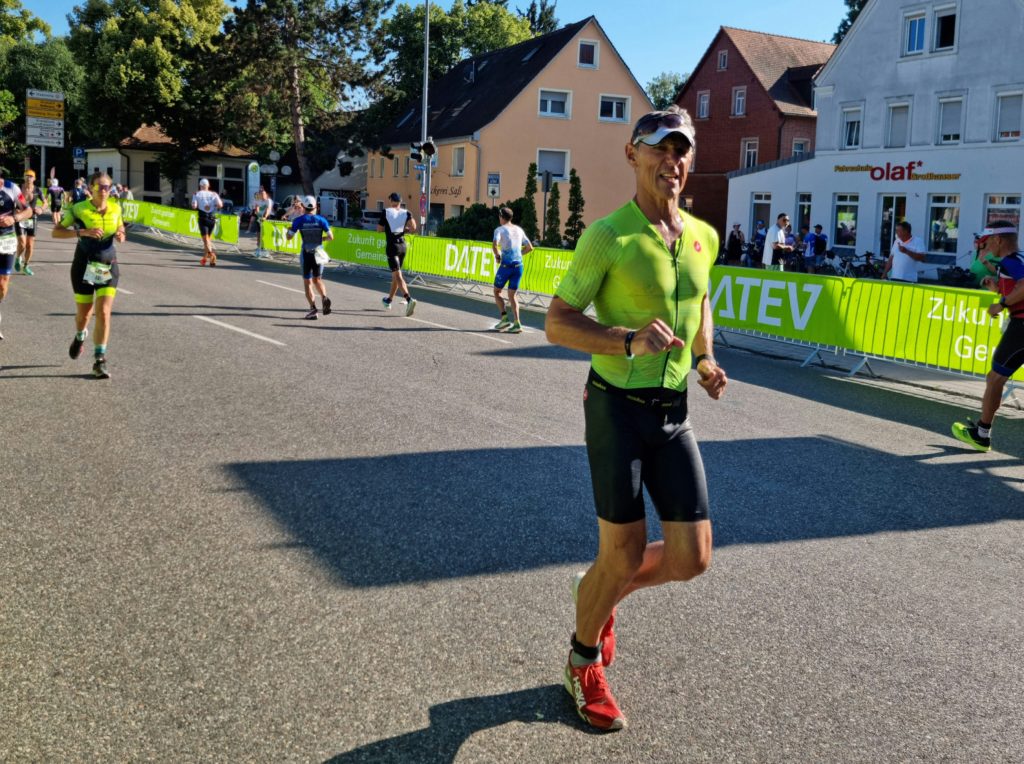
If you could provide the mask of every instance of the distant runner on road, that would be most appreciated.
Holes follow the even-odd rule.
[[[18,253],[14,268],[30,276],[35,275],[30,265],[34,252],[37,219],[39,214],[46,206],[45,199],[35,183],[36,175],[34,171],[30,169],[25,172],[25,177],[22,189],[23,202],[31,212],[30,216],[18,224]]]
[[[6,171],[0,166],[0,304],[8,293],[10,277],[14,270],[18,247],[17,224],[31,216],[31,211],[24,202],[21,189],[14,183],[5,177]],[[4,338],[0,331],[0,341]],[[0,321],[2,321],[2,312],[0,312]]]
[[[494,330],[515,333],[522,333],[517,293],[524,269],[522,255],[533,251],[533,246],[521,227],[512,223],[514,213],[509,207],[502,207],[499,211],[500,226],[494,230],[492,245],[495,261],[499,265],[494,282],[494,297],[500,312],[500,321],[494,326]],[[501,291],[508,284],[508,299],[511,306],[513,320],[509,322]]]
[[[217,193],[209,190],[209,179],[203,178],[199,182],[199,189],[193,197],[192,202],[192,208],[197,210],[199,232],[204,246],[204,254],[200,261],[200,266],[205,266],[208,258],[211,267],[216,266],[216,255],[212,243],[212,236],[217,224],[216,214],[223,206],[223,202]]]
[[[1019,251],[1019,229],[1010,221],[997,221],[992,223],[979,234],[979,251],[991,253],[999,259],[996,276],[984,278],[982,285],[1000,295],[1000,299],[988,308],[989,316],[996,317],[1005,309],[1009,314],[1009,319],[1001,339],[992,356],[991,369],[987,375],[980,419],[975,423],[970,419],[952,424],[952,432],[955,437],[979,451],[986,452],[991,450],[991,431],[996,414],[1001,404],[1003,391],[1007,382],[1024,364],[1024,252]]]
[[[60,221],[61,213],[64,203],[65,191],[59,184],[57,178],[51,178],[49,187],[46,192],[48,198],[52,219],[55,226],[59,225]]]
[[[415,309],[417,301],[411,297],[408,287],[401,270],[407,250],[407,245],[404,238],[405,234],[416,231],[416,223],[411,213],[400,206],[401,198],[398,193],[391,193],[389,197],[391,207],[387,208],[377,230],[385,232],[387,262],[392,275],[389,295],[381,299],[386,309],[390,310],[393,299],[400,290],[406,302],[406,316],[411,316]]]
[[[324,269],[326,254],[322,249],[323,239],[333,240],[333,233],[326,218],[316,214],[316,199],[312,196],[306,196],[302,201],[305,213],[293,219],[289,230],[286,235],[290,241],[297,232],[301,235],[301,264],[305,295],[310,307],[305,319],[317,320],[317,309],[313,292],[314,288],[322,297],[323,315],[331,314],[331,301],[327,296],[322,277]]]
[[[96,313],[93,375],[104,380],[110,377],[106,356],[110,330],[112,307],[119,280],[119,273],[115,244],[125,241],[125,229],[119,204],[109,197],[113,182],[105,173],[99,172],[90,177],[91,197],[72,205],[62,217],[61,224],[54,227],[52,234],[56,239],[78,238],[71,268],[71,280],[76,302],[75,335],[69,349],[69,355],[73,360],[80,357],[88,331],[88,327],[95,305]]]
[[[590,226],[580,240],[571,265],[550,306],[546,326],[547,337],[553,343],[592,354],[592,365],[583,395],[586,441],[596,508],[599,538],[597,558],[589,570],[572,581],[577,614],[563,680],[580,717],[599,730],[619,730],[627,723],[604,677],[615,655],[614,623],[617,604],[637,589],[692,579],[705,571],[711,562],[712,538],[705,470],[687,414],[687,376],[695,360],[699,383],[715,401],[723,395],[728,379],[713,357],[713,323],[706,287],[720,244],[714,228],[680,209],[679,201],[694,155],[695,129],[687,112],[674,107],[646,114],[637,121],[624,155],[635,174],[636,194],[626,205]],[[643,491],[646,487],[661,521],[663,540],[648,543]],[[596,321],[583,312],[593,303]]]

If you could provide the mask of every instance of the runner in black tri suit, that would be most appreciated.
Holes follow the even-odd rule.
[[[407,250],[404,234],[416,231],[416,223],[411,213],[400,206],[400,196],[393,192],[389,197],[390,205],[378,225],[378,231],[384,232],[386,237],[386,253],[388,264],[392,274],[390,292],[382,301],[386,309],[390,309],[397,292],[401,291],[406,302],[406,316],[412,316],[418,301],[412,298],[401,270]]]

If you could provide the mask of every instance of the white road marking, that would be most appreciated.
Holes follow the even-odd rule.
[[[193,315],[194,318],[235,331],[242,334],[279,346],[287,346],[282,342],[254,333],[211,318],[206,316],[198,315]]]
[[[444,329],[452,331],[462,332],[463,331],[454,327],[419,319],[414,317],[410,317],[409,320],[418,322]],[[503,339],[475,332],[466,332],[469,334],[504,344],[513,344],[510,341]]]
[[[118,288],[118,293],[120,293],[130,295],[134,295],[135,293],[130,291],[123,288]]]
[[[297,293],[304,294],[304,290],[298,289],[277,284],[260,280],[257,280],[257,282],[265,285]]]

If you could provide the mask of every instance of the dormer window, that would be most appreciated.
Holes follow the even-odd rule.
[[[728,61],[728,50],[722,50],[718,52],[717,67],[717,71],[723,71],[727,69]]]
[[[596,69],[598,66],[598,44],[596,41],[584,40],[580,40],[578,48],[578,66],[582,68],[592,68]]]

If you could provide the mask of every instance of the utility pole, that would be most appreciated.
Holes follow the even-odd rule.
[[[425,12],[424,23],[424,59],[423,82],[423,97],[421,127],[421,144],[426,144],[428,137],[428,93],[429,71],[429,0],[425,0],[424,5]],[[422,176],[421,196],[420,203],[421,208],[420,229],[422,235],[426,235],[430,208],[431,156],[424,156],[425,166]]]

